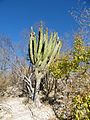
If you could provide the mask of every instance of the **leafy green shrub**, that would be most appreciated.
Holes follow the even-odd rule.
[[[90,67],[90,46],[86,46],[81,36],[77,35],[74,39],[73,50],[68,53],[64,53],[64,55],[54,61],[50,64],[49,69],[50,73],[57,79],[58,83],[56,97],[57,95],[57,100],[55,101],[60,101],[55,105],[54,103],[55,109],[55,111],[57,115],[60,120],[66,120],[66,119],[70,120],[72,119],[71,112],[73,108],[72,103],[73,105],[72,100],[73,98],[78,95],[81,96],[81,95],[84,91],[86,92],[90,92],[90,71],[89,73]],[[75,119],[78,120],[80,119]]]
[[[73,52],[72,50],[70,54],[67,54],[67,53],[62,57],[60,58],[55,61],[52,62],[49,67],[49,71],[53,74],[53,76],[59,79],[60,78],[64,76],[70,75],[71,72],[76,72],[85,71],[89,68],[90,68],[89,64],[90,60],[90,46],[86,46],[85,47],[84,42],[81,36],[77,35],[76,37],[75,35],[74,42],[73,46],[74,44]]]
[[[85,94],[87,95],[81,95],[83,96],[80,95],[76,96],[73,100],[73,108],[72,115],[74,120],[90,120],[90,94]]]

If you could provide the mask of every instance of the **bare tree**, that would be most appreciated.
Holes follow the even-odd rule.
[[[2,83],[1,85],[2,87],[2,84],[7,82],[8,80],[8,76],[11,82],[16,84],[19,85],[18,83],[23,83],[23,80],[27,78],[28,70],[27,60],[25,58],[25,54],[23,58],[22,56],[24,55],[20,56],[20,54],[18,52],[18,47],[17,47],[18,45],[13,44],[13,42],[7,37],[3,35],[0,35],[0,79],[1,77],[0,82]]]
[[[88,2],[83,1],[83,2],[78,0],[78,7],[76,8],[74,8],[70,11],[71,15],[74,19],[78,25],[78,30],[79,34],[81,34],[87,42],[88,42],[88,41],[90,37],[90,8],[85,4]]]

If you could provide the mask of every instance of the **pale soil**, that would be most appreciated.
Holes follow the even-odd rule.
[[[25,105],[27,101],[27,99],[25,98],[21,98],[15,97],[17,98],[10,98],[0,101],[0,120],[48,120],[50,119],[57,120],[53,118],[55,118],[55,117],[54,113],[51,107],[48,105],[47,106],[43,105],[39,108],[36,108],[34,104],[30,103],[32,104],[29,104]]]

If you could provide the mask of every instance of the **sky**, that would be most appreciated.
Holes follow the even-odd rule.
[[[54,30],[58,32],[60,36],[67,35],[67,33],[72,33],[78,25],[77,24],[71,15],[69,11],[73,8],[77,8],[78,6],[78,2],[76,2],[80,0],[1,0],[0,1],[0,34],[2,34],[2,33],[8,36],[12,41],[16,42],[20,40],[21,38],[21,34],[25,29],[29,29],[32,26],[34,26],[38,24],[41,20],[44,22],[45,26],[49,26],[48,27],[50,31],[54,31]],[[86,0],[87,1],[87,4],[90,5],[90,0]],[[86,1],[84,0],[82,0],[81,1],[82,3],[82,1]],[[70,39],[69,42],[70,44]]]

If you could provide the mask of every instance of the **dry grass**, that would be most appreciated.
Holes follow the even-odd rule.
[[[6,77],[2,75],[0,75],[0,96],[2,96],[7,89],[7,87],[11,85],[12,81],[11,82],[11,77],[10,76]]]

